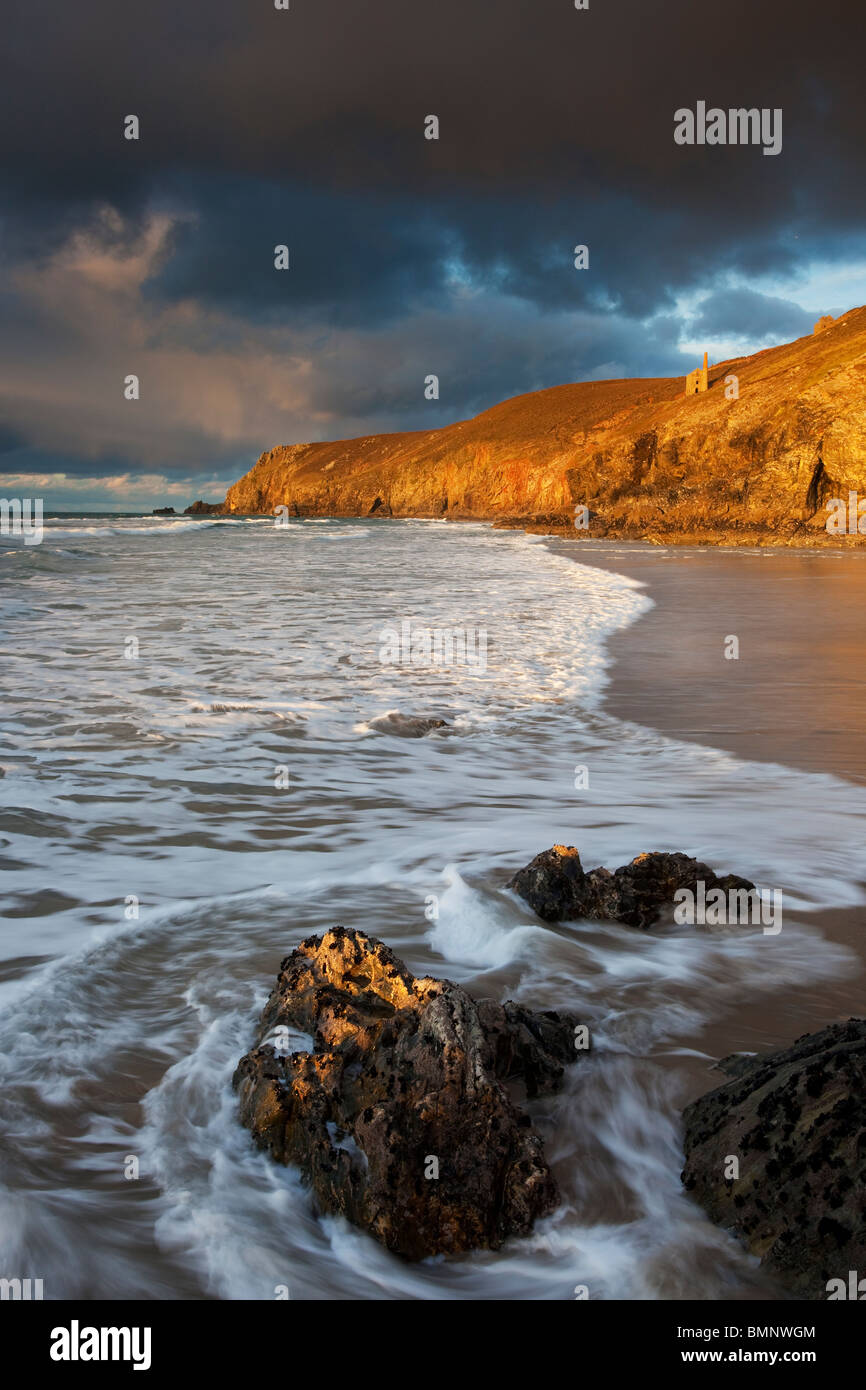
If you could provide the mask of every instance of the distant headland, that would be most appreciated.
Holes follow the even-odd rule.
[[[638,538],[667,543],[818,545],[841,542],[825,528],[830,499],[862,495],[866,512],[866,307],[817,321],[813,333],[794,342],[714,365],[708,361],[685,377],[582,382],[550,388],[510,399],[470,420],[434,430],[371,436],[355,440],[279,446],[263,454],[249,472],[229,489],[224,505],[196,502],[187,514],[274,514],[279,506],[288,516],[417,517],[490,520],[496,525],[575,536]],[[864,541],[855,528],[840,539],[847,545]]]

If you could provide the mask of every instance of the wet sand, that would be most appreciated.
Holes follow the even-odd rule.
[[[656,607],[609,643],[614,662],[603,702],[608,714],[652,727],[675,738],[721,748],[750,760],[776,762],[813,772],[829,772],[860,784],[866,781],[866,553],[659,547],[631,542],[550,541],[551,550],[587,564],[623,573],[644,583]],[[726,639],[738,638],[739,658],[725,659]]]
[[[725,750],[743,759],[771,762],[866,784],[866,554],[665,548],[639,543],[552,541],[548,543],[556,553],[641,580],[656,606],[609,642],[612,664],[602,704],[607,714],[659,730],[671,737]],[[866,1012],[866,909],[852,906],[814,913],[788,912],[791,920],[811,921],[825,936],[850,948],[861,960],[845,980],[821,981],[737,1008],[702,1032],[699,1045],[718,1058],[733,1051],[761,1051],[789,1045],[799,1035]],[[701,1065],[691,1068],[691,1098],[722,1083],[725,1078]],[[866,850],[858,863],[851,863],[850,878],[866,886]],[[726,638],[739,637],[739,660],[724,659]]]

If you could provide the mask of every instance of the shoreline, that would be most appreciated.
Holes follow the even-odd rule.
[[[774,525],[741,524],[725,527],[666,526],[662,524],[634,526],[622,521],[601,524],[595,517],[580,540],[574,535],[574,518],[564,514],[514,516],[493,512],[452,511],[447,514],[426,511],[400,512],[374,507],[371,511],[298,509],[289,516],[290,521],[332,520],[389,522],[432,521],[456,524],[484,524],[495,530],[516,531],[584,545],[639,545],[680,548],[817,550],[822,552],[843,553],[839,547],[866,552],[866,532],[846,533],[841,541],[839,535],[827,533],[826,526],[800,520]],[[184,516],[202,520],[214,517],[245,519],[274,518],[273,510],[236,510],[221,503],[197,502],[170,517],[158,509],[143,514],[178,519]]]
[[[648,726],[669,737],[717,748],[749,761],[776,763],[809,772],[826,772],[858,784],[866,784],[866,663],[859,631],[866,605],[866,570],[861,553],[817,553],[813,551],[662,547],[650,543],[551,539],[546,544],[553,553],[593,567],[613,571],[639,581],[656,606],[607,640],[611,661],[602,698],[605,711],[618,719]],[[725,659],[728,637],[738,638],[739,658]]]

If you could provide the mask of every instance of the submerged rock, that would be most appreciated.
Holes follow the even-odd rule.
[[[735,875],[718,876],[705,864],[684,854],[655,852],[640,854],[631,863],[612,871],[600,867],[587,872],[583,869],[578,850],[571,846],[558,845],[539,854],[510,880],[507,886],[519,894],[539,917],[547,921],[567,921],[582,918],[617,921],[642,929],[650,927],[659,919],[662,909],[673,904],[675,893],[682,888],[696,892],[698,882],[703,881],[706,891],[717,888],[726,893],[732,889],[754,890],[755,884]]]
[[[574,1021],[552,1012],[536,1013],[510,1002],[476,1001],[459,986],[446,980],[415,978],[387,946],[352,929],[338,928],[307,940],[282,962],[278,981],[264,1010],[258,1046],[240,1061],[234,1077],[242,1119],[260,1145],[282,1164],[297,1163],[310,1183],[321,1211],[342,1214],[390,1249],[411,1259],[499,1246],[511,1235],[527,1235],[534,1221],[556,1207],[557,1189],[530,1119],[511,1100],[504,1083],[521,1082],[530,1096],[554,1090],[568,1062],[575,1060]],[[282,1028],[311,1035],[314,1050],[281,1055],[274,1044]]]
[[[733,1079],[689,1106],[684,1113],[686,1159],[682,1182],[715,1222],[733,1230],[770,1271],[799,1298],[849,1297],[849,1271],[858,1271],[856,1282],[866,1275],[866,1021],[853,1019],[800,1038],[789,1048],[755,1057],[736,1055],[718,1064]],[[727,1177],[734,1169],[730,1159],[737,1159],[738,1177]]]
[[[441,718],[405,715],[397,711],[392,711],[369,721],[370,728],[399,737],[412,738],[420,738],[435,730],[448,727],[447,722]]]

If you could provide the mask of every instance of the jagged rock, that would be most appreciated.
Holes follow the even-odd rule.
[[[715,1221],[737,1233],[768,1270],[800,1298],[827,1299],[833,1291],[832,1279],[848,1284],[850,1271],[866,1274],[866,1020],[852,1019],[798,1039],[791,1048],[753,1057],[735,1055],[718,1065],[734,1078],[689,1106],[684,1113],[685,1130],[683,1184]],[[739,1175],[735,1180],[724,1177],[729,1155],[739,1160]]]
[[[538,1014],[514,1003],[477,1002],[459,986],[447,980],[414,977],[388,946],[355,930],[339,927],[307,940],[285,960],[263,1015],[258,1046],[239,1062],[233,1081],[239,1092],[241,1117],[258,1144],[280,1162],[300,1165],[323,1212],[341,1213],[390,1249],[412,1259],[479,1248],[498,1248],[509,1235],[523,1235],[557,1204],[557,1189],[530,1119],[511,1100],[504,1083],[522,1082],[530,1096],[555,1089],[566,1063],[575,1059],[574,1021],[551,1012]],[[282,1026],[311,1035],[314,1049],[281,1056],[269,1039]]]
[[[663,907],[672,904],[677,890],[685,888],[695,891],[698,881],[703,881],[707,892],[716,887],[727,893],[731,888],[752,890],[756,885],[735,875],[718,876],[705,864],[681,853],[644,853],[612,872],[605,868],[583,870],[578,850],[572,846],[557,845],[538,855],[509,881],[507,886],[517,892],[544,921],[565,921],[583,918],[616,921],[645,930],[658,920]]]
[[[158,516],[172,516],[176,514],[174,507],[166,507],[153,509],[152,514]]]
[[[507,886],[524,898],[538,916],[547,921],[558,921],[588,915],[586,876],[577,848],[557,845],[551,849],[540,853],[511,879]]]

